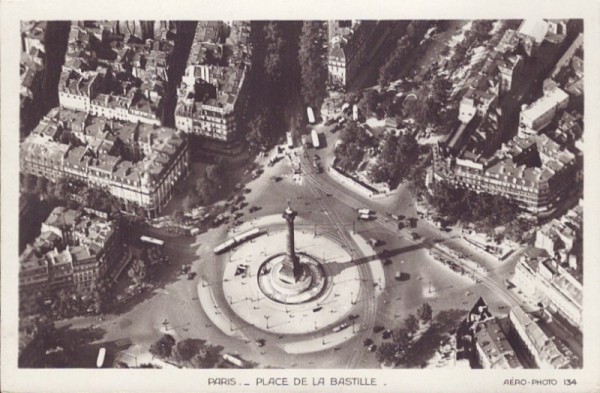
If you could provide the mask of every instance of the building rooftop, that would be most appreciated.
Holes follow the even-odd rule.
[[[500,368],[504,369],[513,368],[523,368],[508,340],[501,329],[496,317],[477,324],[475,328],[474,334],[478,344],[491,364],[491,368]]]
[[[510,312],[514,319],[523,329],[528,338],[532,343],[537,354],[543,362],[551,365],[555,368],[564,368],[570,363],[570,359],[566,358],[559,350],[551,338],[546,335],[543,331],[522,308],[517,306],[512,308]]]
[[[564,101],[569,99],[569,95],[564,91],[556,86],[554,89],[547,93],[531,104],[524,110],[521,112],[521,116],[523,116],[529,119],[537,119],[556,107],[560,103]]]
[[[40,160],[57,165],[64,164],[82,170],[93,169],[114,177],[114,180],[137,184],[146,176],[151,184],[165,173],[169,162],[175,158],[185,141],[182,135],[174,129],[150,125],[142,123],[133,123],[110,120],[95,116],[87,115],[85,119],[84,136],[84,146],[70,146],[54,140],[44,135],[45,127],[40,127],[30,134],[21,145],[21,151],[22,159]],[[127,146],[141,146],[144,154],[140,161],[133,162],[129,161],[117,155],[112,148],[117,138]],[[52,109],[53,117],[46,116],[47,123],[58,123],[61,115]],[[68,122],[62,122],[68,131],[70,126]],[[80,122],[70,122],[76,125],[81,129]]]
[[[548,22],[542,19],[525,19],[521,24],[517,32],[522,35],[530,38],[538,44],[541,44],[548,32],[549,28]]]
[[[82,214],[82,213],[76,210],[70,209],[63,206],[59,206],[54,208],[44,223],[49,226],[60,228],[71,228],[77,221]]]
[[[178,95],[177,114],[183,116],[189,116],[200,112],[203,105],[221,108],[227,112],[233,110],[250,64],[251,49],[249,42],[250,26],[248,22],[240,21],[234,21],[229,27],[221,22],[200,22],[197,27],[196,33],[188,59],[186,71]],[[203,82],[213,86],[215,90],[202,94],[196,90]]]

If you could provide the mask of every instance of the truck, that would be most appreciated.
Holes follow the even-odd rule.
[[[375,212],[369,209],[364,208],[360,208],[359,210],[358,208],[358,213],[361,214],[370,215],[374,215],[375,213]]]
[[[311,137],[314,148],[319,148],[320,146],[319,136],[316,130],[313,129],[311,132]]]
[[[355,103],[353,106],[353,112],[352,117],[353,115],[353,120],[356,121],[358,120],[358,107]]]
[[[307,115],[308,121],[310,124],[314,124],[315,122],[315,118],[314,113],[311,107],[309,106],[307,106]]]

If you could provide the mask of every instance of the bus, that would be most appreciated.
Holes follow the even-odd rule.
[[[244,367],[244,362],[239,358],[233,355],[229,354],[225,353],[227,354],[223,354],[223,359],[236,366],[240,367]]]
[[[102,368],[102,367],[104,364],[106,354],[106,350],[103,346],[99,351],[96,364],[97,368]]]
[[[308,122],[311,124],[315,123],[315,118],[314,113],[311,107],[309,106],[307,106],[307,114]]]
[[[312,142],[314,148],[317,149],[320,147],[320,143],[319,136],[316,130],[313,129],[311,132],[311,136]]]
[[[220,244],[213,249],[214,254],[219,254],[229,250],[234,247],[236,243],[234,239],[230,239]]]
[[[159,246],[163,246],[165,241],[147,236],[141,236],[140,240],[143,242],[148,243],[154,244]]]
[[[266,233],[267,232],[258,228],[254,228],[250,230],[241,234],[237,235],[230,239],[222,243],[213,249],[214,254],[219,254],[229,250],[237,245],[241,244],[247,241]]]
[[[236,236],[233,238],[236,243],[236,244],[240,244],[244,242],[252,239],[261,235],[265,233],[264,231],[259,229],[260,228],[255,228]]]

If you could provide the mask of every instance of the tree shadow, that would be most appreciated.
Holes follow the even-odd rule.
[[[105,359],[102,367],[110,367],[113,363],[116,354],[131,344],[129,340],[118,340],[107,342],[99,342],[106,333],[106,330],[92,326],[82,329],[72,329],[70,324],[58,329],[50,328],[39,334],[19,355],[19,368],[97,368],[96,363],[100,349],[105,347],[106,351]]]

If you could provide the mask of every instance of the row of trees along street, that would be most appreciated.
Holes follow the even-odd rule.
[[[253,47],[252,66],[248,81],[250,85],[247,111],[238,123],[250,147],[254,150],[263,150],[273,145],[284,133],[286,123],[288,119],[286,106],[293,98],[294,92],[299,90],[298,45],[302,22],[282,21],[253,21],[250,38]]]
[[[518,206],[502,196],[485,193],[477,193],[470,190],[455,188],[441,182],[437,182],[432,187],[432,193],[426,193],[429,204],[441,215],[453,223],[459,221],[475,224],[479,231],[495,237],[495,228],[501,225],[505,227],[504,235],[509,239],[521,242],[525,240],[524,236],[535,226],[534,221],[520,215]]]
[[[298,101],[319,109],[326,96],[327,66],[327,37],[324,23],[313,21],[298,22],[292,21],[257,21],[253,23],[250,39],[253,45],[252,71],[249,79],[251,84],[248,111],[238,123],[242,126],[248,123],[247,130],[240,130],[246,135],[246,139],[253,150],[264,150],[272,146],[283,136],[284,132],[297,117]],[[299,90],[301,97],[296,96]]]
[[[212,345],[201,339],[187,339],[177,342],[174,337],[168,334],[165,334],[151,345],[149,351],[153,356],[170,363],[173,363],[179,366],[195,368],[216,368],[222,361],[220,355],[223,347]]]

